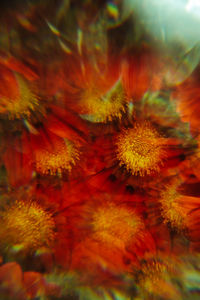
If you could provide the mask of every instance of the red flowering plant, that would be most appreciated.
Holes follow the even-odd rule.
[[[87,186],[82,184],[78,185],[76,181],[72,183],[62,186],[58,183],[41,178],[40,180],[36,180],[29,186],[21,186],[12,190],[8,193],[2,191],[1,198],[0,219],[1,227],[0,234],[2,242],[0,249],[1,254],[4,261],[9,261],[14,260],[21,264],[23,270],[25,270],[48,273],[58,268],[64,271],[70,267],[74,247],[82,238],[79,224],[82,218],[82,210],[83,200],[80,196],[83,190],[88,190]]]
[[[2,99],[1,97],[2,108],[1,112],[3,117],[1,127],[1,135],[4,147],[2,158],[6,167],[9,181],[11,185],[18,185],[23,184],[29,181],[35,171],[41,174],[60,175],[64,173],[70,174],[74,165],[81,161],[82,149],[86,143],[87,137],[87,128],[76,112],[65,109],[61,103],[52,103],[52,97],[51,93],[45,95],[45,85],[42,92],[44,101],[39,97],[34,96],[28,86],[29,82],[20,84],[19,80],[26,80],[24,79],[18,79],[18,75],[12,71],[3,67],[3,71],[2,75],[6,84],[10,84],[10,81],[13,80],[12,89],[9,90],[2,86]],[[38,75],[39,79],[37,85],[42,89],[42,74],[38,69]],[[24,67],[24,72],[28,78],[32,75],[31,79],[35,79],[30,70]],[[7,127],[5,117],[11,119]],[[59,87],[55,86],[55,93]]]
[[[5,298],[28,299],[133,299],[181,299],[184,293],[182,287],[188,280],[185,272],[190,274],[183,257],[198,256],[199,248],[199,208],[200,200],[199,178],[198,75],[199,65],[193,73],[194,65],[185,74],[175,61],[170,61],[171,54],[161,50],[143,31],[142,23],[134,13],[130,17],[130,12],[121,1],[60,1],[34,3],[30,1],[28,9],[23,8],[20,14],[16,6],[3,24],[18,24],[14,31],[17,43],[13,43],[11,30],[8,35],[11,42],[11,50],[1,49],[0,62],[0,192],[0,254],[1,258],[0,275],[0,295]],[[5,30],[0,31],[1,41],[5,36]],[[10,16],[15,16],[15,21],[11,22]],[[188,300],[191,294],[187,292]]]
[[[131,114],[128,112],[116,125],[115,129],[108,133],[105,131],[99,134],[93,134],[93,141],[91,147],[91,152],[90,156],[94,161],[95,168],[94,175],[91,179],[94,184],[99,184],[106,183],[106,177],[109,185],[124,183],[135,188],[140,187],[151,187],[155,186],[165,178],[176,174],[184,161],[186,156],[193,152],[194,146],[194,141],[190,133],[186,123],[182,123],[176,112],[174,107],[169,105],[169,99],[167,95],[151,94],[147,93],[144,98],[134,104]]]
[[[154,241],[143,223],[143,218],[142,214],[144,209],[142,203],[138,203],[137,207],[133,207],[134,199],[124,198],[123,195],[110,197],[108,194],[102,193],[96,193],[95,198],[91,194],[91,199],[86,200],[82,211],[82,220],[79,221],[80,230],[85,231],[84,238],[74,251],[76,253],[73,258],[72,265],[75,265],[82,273],[86,267],[90,273],[91,260],[98,271],[98,268],[111,271],[115,274],[120,270],[122,271],[130,268],[130,264],[137,264],[138,257],[143,256],[146,251],[154,252],[155,248]],[[149,240],[148,244],[143,243],[144,240]],[[90,247],[87,246],[89,243]]]
[[[39,124],[37,129],[31,125],[30,131],[25,130],[20,136],[11,135],[8,139],[8,143],[5,148],[5,151],[3,156],[3,160],[5,164],[8,176],[8,180],[12,186],[18,185],[26,183],[32,178],[34,170],[37,174],[45,175],[55,175],[62,176],[62,174],[69,175],[73,169],[73,166],[77,165],[81,167],[82,162],[81,159],[83,150],[87,139],[87,135],[79,129],[78,133],[72,125],[68,126],[69,118],[67,122],[61,120],[59,112],[56,116],[56,110],[54,107],[54,115],[47,118],[46,124]],[[76,115],[70,119],[73,120],[77,120]],[[50,126],[46,125],[50,121],[52,121]],[[85,126],[83,124],[84,131],[86,132]],[[64,112],[64,118],[66,118],[66,114]],[[84,123],[79,121],[79,125]]]

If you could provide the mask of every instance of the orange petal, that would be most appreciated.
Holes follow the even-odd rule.
[[[37,296],[40,296],[45,294],[45,281],[41,274],[36,272],[25,272],[24,275],[24,283],[26,291],[29,297],[33,298]]]
[[[26,78],[31,81],[38,79],[38,75],[28,67],[24,64],[13,57],[5,57],[1,56],[0,58],[0,62],[11,70],[14,71],[15,71],[21,74]]]
[[[16,187],[29,182],[32,177],[32,167],[31,167],[29,158],[24,154],[23,153],[9,147],[6,151],[4,155],[4,161],[6,168],[8,179],[8,180],[11,185]]]

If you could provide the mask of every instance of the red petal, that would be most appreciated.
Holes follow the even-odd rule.
[[[6,58],[4,57],[0,57],[0,62],[7,67],[13,71],[15,71],[21,74],[26,78],[31,81],[38,79],[38,75],[28,67],[24,64],[13,57]]]
[[[36,272],[25,272],[24,275],[24,283],[27,293],[31,298],[45,294],[45,281],[41,274]]]
[[[33,171],[31,166],[29,157],[23,153],[9,147],[6,151],[3,158],[7,172],[8,178],[8,180],[11,185],[16,187],[25,184],[29,182],[32,177],[32,171]]]

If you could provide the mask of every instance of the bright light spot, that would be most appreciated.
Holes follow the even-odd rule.
[[[185,8],[186,8],[187,11],[197,13],[197,9],[199,10],[198,12],[200,13],[200,1],[198,0],[189,0]]]

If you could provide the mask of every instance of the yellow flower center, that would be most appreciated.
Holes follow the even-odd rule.
[[[36,171],[42,174],[59,175],[60,175],[65,171],[71,172],[72,168],[77,162],[79,160],[79,156],[80,154],[73,143],[67,140],[61,140],[55,142],[52,148],[53,149],[47,149],[43,148],[35,150],[35,163]]]
[[[170,264],[166,264],[162,262],[156,261],[147,262],[142,268],[141,271],[142,271],[140,276],[139,274],[139,286],[140,284],[142,290],[146,296],[145,300],[148,295],[148,294],[152,294],[156,297],[170,299],[176,299],[178,295],[178,292],[171,283],[170,280],[170,271],[172,270],[172,266]]]
[[[164,143],[164,139],[160,135],[147,121],[142,124],[137,124],[132,128],[126,129],[121,132],[117,138],[116,145],[116,150],[117,158],[120,162],[120,166],[124,166],[132,175],[136,175],[143,176],[148,175],[153,172],[157,172],[160,170],[160,166],[166,154],[165,150],[163,148]]]
[[[29,118],[31,114],[31,111],[34,111],[37,106],[39,106],[39,102],[38,98],[34,94],[28,86],[25,80],[19,75],[15,74],[16,79],[17,81],[19,92],[19,96],[14,99],[10,99],[5,97],[0,99],[0,112],[3,113],[7,113],[10,119],[12,119]]]
[[[140,231],[142,227],[142,223],[140,217],[133,211],[123,206],[118,206],[109,202],[108,204],[100,206],[93,214],[92,219],[92,228],[95,238],[99,239],[101,242],[106,243],[112,244],[116,246],[121,246],[128,243],[132,238],[137,236]]]
[[[38,204],[30,202],[17,201],[3,212],[1,221],[0,234],[1,239],[6,247],[11,245],[13,246],[18,245],[22,245],[24,250],[28,250],[32,251],[45,246],[50,246],[54,239],[54,228],[55,226],[53,218],[50,213],[47,212],[41,207]]]
[[[117,82],[113,88],[103,96],[97,91],[93,89],[89,89],[85,91],[81,98],[80,102],[80,106],[81,112],[83,118],[96,123],[100,122],[105,123],[103,122],[111,121],[114,119],[121,119],[123,114],[125,111],[125,95],[122,87],[120,82]]]
[[[186,219],[187,215],[180,203],[178,202],[181,197],[176,190],[176,185],[175,185],[168,187],[166,190],[161,193],[161,197],[160,201],[162,208],[162,213],[161,211],[165,223],[170,223],[173,228],[179,229],[183,229],[186,225]]]

